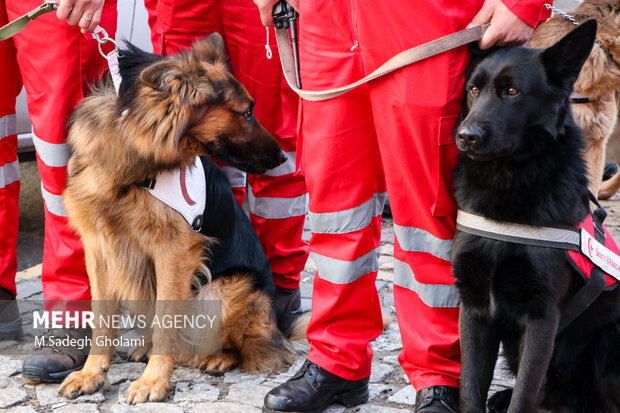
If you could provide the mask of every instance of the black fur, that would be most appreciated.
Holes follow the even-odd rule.
[[[563,306],[583,284],[583,280],[576,274],[563,250],[523,245],[488,239],[457,231],[453,245],[453,269],[461,299],[460,330],[462,351],[461,412],[484,412],[499,346],[502,341],[510,369],[517,376],[515,390],[492,397],[489,407],[492,412],[534,412],[539,405],[554,412],[620,412],[620,320],[616,320],[589,337],[582,337],[576,329],[603,309],[620,305],[620,288],[602,294],[596,302],[606,304],[585,313],[560,335],[556,334]],[[499,49],[487,54],[475,53],[467,74],[463,112],[456,133],[457,146],[461,152],[455,175],[455,196],[460,209],[499,221],[551,227],[578,225],[589,211],[586,173],[581,155],[584,145],[582,136],[571,115],[568,100],[575,80],[592,47],[596,31],[595,21],[589,21],[577,28],[554,46],[543,50],[520,47]]]
[[[217,238],[217,243],[211,246],[207,254],[209,258],[207,264],[214,280],[222,276],[235,273],[247,273],[251,275],[255,288],[264,291],[273,297],[275,291],[270,264],[263,250],[258,237],[245,213],[233,196],[232,189],[226,177],[219,167],[208,157],[202,155],[201,159],[205,172],[207,189],[206,204],[204,214],[204,221],[201,231],[205,236]]]

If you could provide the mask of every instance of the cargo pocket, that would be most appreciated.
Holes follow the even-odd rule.
[[[453,194],[453,174],[456,164],[458,156],[458,151],[453,136],[454,129],[459,115],[440,117],[437,125],[436,144],[433,173],[434,202],[431,207],[431,214],[434,216],[447,216],[455,214],[457,209]]]

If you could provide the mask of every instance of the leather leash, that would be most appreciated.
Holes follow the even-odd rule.
[[[42,15],[56,10],[57,6],[57,2],[45,2],[33,10],[13,21],[0,28],[0,41],[10,38],[19,32],[31,21]]]
[[[459,31],[432,41],[401,52],[392,57],[367,76],[353,83],[332,89],[310,91],[297,88],[295,78],[294,60],[288,34],[286,29],[276,29],[277,44],[280,56],[281,64],[285,78],[290,87],[302,98],[311,101],[319,101],[331,99],[347,92],[365,83],[403,67],[411,64],[481,39],[489,24],[484,24]]]

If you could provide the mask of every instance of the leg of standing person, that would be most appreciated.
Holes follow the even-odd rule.
[[[17,145],[15,104],[22,85],[16,58],[14,42],[10,39],[0,42],[0,61],[4,63],[0,64],[0,341],[14,339],[22,335],[21,318],[15,301],[16,291],[15,279],[17,267],[17,258],[16,249],[18,230],[20,179],[19,181],[19,168],[17,156]],[[7,24],[8,20],[4,0],[0,0],[0,26]]]
[[[277,48],[273,45],[271,60],[267,58],[265,48],[266,32],[254,3],[249,0],[228,0],[221,3],[221,17],[234,74],[248,90],[256,102],[254,112],[257,119],[275,138],[288,156],[288,162],[262,175],[249,175],[247,195],[252,225],[259,236],[263,248],[271,264],[276,291],[274,303],[280,330],[287,332],[301,309],[300,274],[304,267],[308,256],[308,245],[302,238],[308,201],[304,175],[295,173],[297,137],[298,96],[288,87],[282,75]]]
[[[367,86],[362,86],[346,94],[324,102],[302,101],[300,138],[303,149],[302,162],[310,197],[309,210],[311,232],[310,252],[319,270],[315,277],[312,304],[312,317],[306,334],[311,346],[307,362],[291,380],[269,392],[264,400],[267,411],[311,411],[323,409],[336,400],[348,406],[366,402],[368,398],[368,381],[373,353],[370,344],[382,331],[382,319],[375,281],[377,273],[381,231],[381,214],[385,197],[385,185]],[[350,6],[327,1],[301,2],[300,36],[301,78],[304,89],[319,90],[350,83],[364,76],[364,68],[355,37],[355,24]]]
[[[210,2],[159,0],[157,4],[158,22],[162,44],[153,48],[168,54],[187,48],[198,38],[216,31],[223,35],[229,54],[233,72],[256,100],[255,115],[263,126],[273,135],[290,157],[287,163],[263,175],[252,176],[247,179],[250,186],[248,196],[251,220],[272,267],[276,289],[275,303],[279,327],[284,331],[289,329],[300,308],[299,279],[308,255],[307,243],[301,238],[307,207],[307,193],[303,176],[295,173],[296,141],[296,127],[298,98],[284,82],[276,49],[272,60],[267,59],[264,48],[265,28],[261,25],[258,12],[251,0],[214,1]],[[229,179],[237,200],[243,204],[246,187],[246,174],[230,166],[220,165]]]
[[[99,54],[96,42],[83,36],[77,26],[71,27],[64,21],[59,21],[53,13],[38,18],[13,38],[17,49],[17,58],[27,94],[29,112],[33,127],[33,139],[36,149],[45,213],[45,233],[42,278],[45,303],[90,300],[90,287],[85,267],[82,244],[79,238],[69,226],[66,212],[63,205],[62,195],[66,182],[66,167],[69,156],[69,150],[65,142],[67,120],[88,89],[87,84],[97,81],[108,64]],[[23,361],[22,377],[42,381],[61,381],[68,373],[81,367],[87,355],[75,349],[67,348],[64,353],[34,354]],[[31,10],[40,3],[35,0],[24,1],[6,0],[9,19],[13,20]],[[116,0],[106,1],[100,25],[113,35],[116,30]],[[75,330],[72,334],[83,336],[89,332]]]
[[[456,207],[452,195],[452,172],[456,164],[457,154],[452,132],[459,113],[468,54],[465,46],[415,64],[370,84],[370,95],[394,221],[396,238],[395,245],[394,296],[403,345],[399,360],[417,393],[416,412],[452,411],[446,408],[439,409],[442,403],[457,410],[460,370],[460,354],[458,328],[458,311],[459,301],[451,270],[451,245],[454,232]],[[482,0],[473,0],[468,2],[430,1],[407,2],[394,9],[382,4],[373,5],[372,11],[358,5],[355,9],[360,44],[367,73],[401,50],[419,45],[465,28],[482,4]],[[390,22],[379,35],[372,27],[377,21]]]

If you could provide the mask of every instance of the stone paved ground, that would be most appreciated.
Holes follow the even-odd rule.
[[[294,365],[279,374],[266,375],[246,374],[236,369],[219,377],[202,374],[197,369],[177,368],[172,378],[174,391],[165,403],[149,403],[133,406],[126,405],[126,394],[130,382],[139,377],[144,367],[143,363],[126,362],[116,355],[107,377],[107,384],[103,390],[93,395],[82,396],[74,400],[65,400],[56,395],[58,384],[25,385],[20,377],[21,357],[0,356],[0,409],[15,413],[40,412],[104,412],[119,413],[142,412],[172,413],[189,412],[246,413],[259,412],[264,395],[273,387],[287,380],[301,365],[305,357],[301,354]],[[415,391],[409,383],[397,360],[401,347],[398,325],[394,322],[372,345],[375,350],[371,378],[369,404],[347,409],[337,405],[331,406],[327,412],[378,412],[393,413],[410,411],[414,404]],[[392,220],[384,219],[383,224],[380,268],[376,284],[384,310],[393,314],[394,306],[392,293],[393,283],[393,248],[394,234]],[[40,264],[18,272],[18,299],[41,299]],[[620,240],[620,202],[616,199],[604,203],[609,215],[607,226],[616,238]],[[310,259],[302,276],[303,306],[309,309],[315,265]],[[492,388],[492,392],[510,385],[512,380],[498,362]],[[5,348],[12,343],[0,343],[0,349]],[[304,236],[309,237],[307,230]]]

